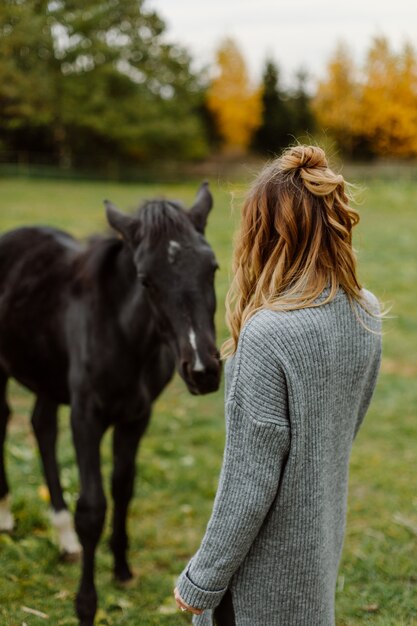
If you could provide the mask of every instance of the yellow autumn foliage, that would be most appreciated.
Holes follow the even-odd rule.
[[[407,43],[399,53],[392,51],[387,40],[382,37],[374,39],[368,52],[366,62],[361,72],[356,67],[346,47],[340,44],[328,65],[325,78],[319,83],[313,103],[314,111],[320,126],[328,131],[348,153],[355,144],[362,142],[369,146],[373,153],[379,156],[410,157],[417,156],[417,56],[415,50]]]
[[[368,138],[377,154],[402,157],[417,156],[417,58],[414,50],[407,44],[398,55],[391,51],[388,42],[385,38],[377,38],[370,49],[365,70],[365,77],[361,102],[361,130],[364,136]]]
[[[312,108],[319,126],[328,129],[336,140],[347,152],[351,151],[358,129],[360,113],[360,94],[361,88],[358,82],[357,72],[348,48],[342,42],[337,48],[334,55],[329,62],[326,71],[326,78],[319,82],[316,95],[312,102]]]
[[[227,38],[218,49],[216,57],[216,65],[217,75],[211,82],[207,95],[207,106],[212,113],[216,122],[219,133],[223,140],[225,151],[246,152],[254,132],[260,126],[262,119],[262,105],[261,98],[262,94],[260,88],[253,88],[250,83],[244,59],[233,39]]]

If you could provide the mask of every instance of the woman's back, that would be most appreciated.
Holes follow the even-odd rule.
[[[334,598],[337,570],[344,536],[349,458],[352,442],[370,401],[379,367],[381,349],[380,322],[357,305],[352,305],[341,289],[334,299],[327,305],[282,313],[266,310],[258,312],[245,326],[240,336],[238,350],[226,368],[228,382],[227,401],[229,415],[237,410],[243,420],[251,419],[270,424],[270,436],[274,437],[273,428],[287,430],[289,439],[288,452],[282,471],[278,490],[264,523],[241,567],[237,570],[231,586],[238,624],[278,626],[325,626],[334,624]],[[257,483],[252,483],[253,495],[247,489],[245,496],[248,502],[257,497]],[[377,304],[372,295],[366,292],[367,305],[376,312]],[[237,449],[242,445],[235,433],[233,438]],[[264,480],[274,480],[270,474]],[[257,607],[251,615],[251,606]]]

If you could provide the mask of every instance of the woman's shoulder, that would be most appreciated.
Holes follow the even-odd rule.
[[[332,299],[328,302],[318,305],[321,300],[326,300],[328,293],[324,292],[319,297],[315,306],[283,311],[275,310],[271,308],[262,308],[252,315],[244,325],[240,334],[238,345],[238,352],[255,353],[259,356],[271,354],[271,350],[283,345],[291,345],[295,348],[297,344],[305,345],[307,336],[311,339],[315,337],[321,338],[322,334],[331,332],[333,326],[338,331],[341,319],[357,321],[352,302],[348,297],[344,290],[340,288]],[[376,296],[367,289],[361,289],[359,304],[360,308],[367,317],[374,316],[377,321],[380,315],[380,305]]]
[[[265,372],[269,371],[274,372],[277,367],[284,367],[286,353],[291,349],[296,348],[295,344],[304,333],[303,328],[304,322],[297,320],[292,311],[284,312],[265,308],[258,311],[245,323],[240,334],[233,365],[230,369],[237,370],[245,369],[252,373],[256,370]]]
[[[296,336],[301,333],[310,331],[312,326],[320,323],[319,318],[324,314],[324,308],[328,306],[327,303],[319,306],[299,308],[282,311],[271,308],[263,308],[256,312],[244,325],[241,334],[245,339],[246,343],[253,341],[263,344],[269,345],[272,336],[283,337],[291,337]],[[328,304],[331,304],[344,297],[344,292],[337,294],[335,298]]]
[[[326,300],[327,294],[323,292],[314,306],[282,311],[266,308],[260,309],[243,326],[239,340],[239,344],[243,350],[255,351],[259,354],[270,354],[272,350],[290,347],[295,350],[298,344],[301,349],[315,340],[321,341],[323,334],[331,334],[333,326],[336,333],[342,319],[357,321],[351,302],[343,289],[339,289],[335,296],[328,302],[318,303],[322,300]],[[370,292],[364,289],[361,293],[360,307],[368,314],[378,316],[380,308],[377,298]]]
[[[244,325],[240,334],[250,338],[255,337],[267,341],[271,331],[278,329],[286,324],[296,311],[283,311],[275,310],[272,308],[262,308],[252,315],[248,321]]]
[[[255,357],[262,360],[270,355],[274,351],[275,339],[283,333],[286,326],[284,315],[288,314],[268,309],[261,309],[254,314],[244,325],[240,333],[237,350],[237,354],[242,353],[249,358]]]
[[[380,302],[376,296],[370,291],[364,288],[361,291],[362,307],[367,311],[375,315],[379,315],[381,310]]]

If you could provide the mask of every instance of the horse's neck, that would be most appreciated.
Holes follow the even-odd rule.
[[[145,290],[137,282],[136,270],[129,252],[125,249],[121,249],[115,264],[115,279],[119,281],[120,288],[123,290],[123,296],[120,303],[120,315],[119,320],[124,334],[132,345],[145,350],[150,343],[154,349],[158,343],[162,343]]]

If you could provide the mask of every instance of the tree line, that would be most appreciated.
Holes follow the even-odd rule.
[[[314,93],[309,93],[307,73],[299,70],[293,88],[284,88],[278,66],[272,58],[265,62],[261,83],[255,86],[250,80],[243,55],[233,40],[227,38],[219,47],[213,67],[198,71],[193,68],[191,56],[183,46],[167,41],[165,23],[156,12],[148,8],[147,0],[85,0],[82,4],[74,0],[6,0],[0,4],[0,152],[11,152],[23,155],[46,155],[50,162],[69,167],[108,167],[112,164],[146,164],[172,160],[199,160],[214,152],[241,154],[250,150],[269,156],[300,137],[330,136],[344,153],[352,157],[393,156],[408,157],[417,155],[417,64],[415,51],[407,44],[400,53],[394,53],[385,39],[376,39],[371,46],[364,68],[356,67],[346,46],[338,47]]]

